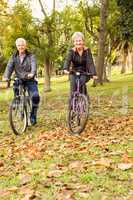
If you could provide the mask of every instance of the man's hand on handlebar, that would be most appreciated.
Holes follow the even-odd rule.
[[[63,70],[65,74],[69,74],[69,71],[67,70]]]
[[[31,73],[30,72],[27,76],[28,79],[32,79],[34,76],[35,75]]]

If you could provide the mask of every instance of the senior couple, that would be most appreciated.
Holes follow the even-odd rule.
[[[37,111],[40,99],[39,94],[36,78],[37,70],[36,63],[36,59],[34,55],[35,54],[33,54],[27,50],[27,44],[25,39],[23,38],[19,38],[16,40],[16,44],[17,52],[13,53],[8,62],[3,78],[3,80],[8,81],[10,78],[13,72],[15,71],[15,75],[17,78],[13,85],[14,95],[16,95],[19,93],[18,88],[19,84],[18,79],[21,79],[24,85],[27,89],[32,101],[32,108],[30,116],[30,120],[32,125],[35,125],[37,122]],[[84,39],[84,35],[80,32],[75,32],[72,37],[72,39],[73,47],[69,50],[64,63],[64,71],[67,75],[71,70],[71,69],[77,71],[81,70],[84,72],[88,72],[92,74],[93,79],[97,79],[96,72],[92,56],[90,49],[85,46]],[[70,73],[70,88],[71,94],[76,88],[76,77],[74,74]],[[82,86],[83,84],[86,88],[86,83],[88,80],[85,75],[81,75],[80,80]]]

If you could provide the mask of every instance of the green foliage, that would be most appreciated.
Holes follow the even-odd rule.
[[[32,20],[32,15],[31,10],[27,7],[29,6],[20,2],[18,3],[16,3],[11,14],[10,15],[8,19],[7,24],[6,32],[3,38],[3,44],[4,48],[3,53],[6,57],[10,57],[9,56],[15,48],[15,40],[19,37],[23,37],[28,41],[32,36],[31,28]]]
[[[118,36],[120,33],[118,29],[118,27],[116,23],[118,18],[120,14],[118,9],[117,4],[115,0],[113,0],[109,2],[109,9],[108,14],[107,25],[107,29],[108,33],[110,36],[112,40],[117,37],[118,37]]]
[[[127,0],[126,1],[122,0],[117,0],[117,2],[120,12],[120,16],[118,20],[118,24],[120,28],[122,38],[125,40],[129,41],[133,41],[133,1]]]
[[[1,75],[4,71],[6,66],[6,62],[5,58],[1,55],[0,56],[0,73]]]
[[[96,3],[95,3],[91,5],[85,1],[81,1],[78,6],[78,12],[81,13],[81,20],[83,21],[83,25],[84,29],[81,31],[84,31],[85,36],[87,32],[88,37],[89,36],[91,42],[92,38],[94,40],[98,40],[98,34],[97,36],[98,32],[99,22],[100,9],[98,4]]]
[[[0,53],[5,61],[7,60],[12,52],[15,50],[15,41],[17,37],[23,37],[27,40],[28,44],[28,48],[36,54],[39,66],[43,66],[44,61],[46,57],[49,58],[50,62],[53,67],[57,68],[63,65],[64,59],[66,55],[67,49],[72,46],[71,39],[73,32],[78,31],[83,32],[85,36],[86,46],[89,46],[92,50],[93,54],[97,55],[97,48],[99,25],[100,5],[98,1],[92,1],[92,4],[88,1],[82,0],[84,1],[76,1],[75,8],[69,5],[65,6],[62,11],[52,11],[50,15],[44,16],[44,18],[40,20],[35,19],[32,15],[32,12],[28,3],[25,3],[21,1],[16,1],[16,3],[12,9],[9,14],[7,7],[8,6],[3,0],[0,6],[0,10],[4,10],[0,15]],[[116,57],[116,51],[114,50],[118,43],[122,40],[128,35],[128,39],[131,40],[132,38],[131,36],[133,28],[131,18],[132,20],[132,15],[131,8],[129,8],[129,4],[132,8],[132,1],[118,1],[118,6],[116,0],[109,0],[109,7],[107,23],[107,39],[106,43],[113,49],[108,53],[111,61],[113,61]],[[126,36],[125,30],[128,34]]]
[[[17,1],[15,5],[12,10],[11,14],[3,18],[1,16],[1,26],[5,31],[2,36],[0,40],[2,51],[2,55],[4,55],[7,59],[15,48],[15,41],[17,37],[24,37],[28,42],[28,47],[36,53],[38,60],[38,64],[41,65],[46,57],[49,58],[50,62],[53,63],[55,67],[62,66],[67,50],[71,45],[71,35],[76,31],[80,31],[84,33],[86,38],[86,42],[87,46],[94,47],[93,37],[91,36],[89,32],[86,32],[85,23],[85,14],[88,18],[89,16],[88,21],[91,17],[93,24],[94,32],[97,28],[98,20],[99,16],[98,9],[99,9],[96,4],[91,6],[92,7],[87,6],[79,1],[79,4],[73,8],[70,6],[66,6],[62,11],[58,12],[59,11],[54,11],[49,15],[45,16],[42,20],[38,21],[33,18],[29,5],[26,4],[21,1]],[[90,20],[86,23],[91,23]]]

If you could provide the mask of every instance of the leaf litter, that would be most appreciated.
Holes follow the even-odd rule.
[[[37,136],[33,140],[33,136],[29,134],[28,136],[23,139],[16,142],[11,139],[3,139],[0,145],[0,150],[5,154],[1,157],[0,164],[0,168],[6,172],[10,177],[9,168],[11,164],[15,169],[14,173],[19,174],[19,178],[21,183],[13,188],[6,188],[0,190],[0,197],[9,195],[14,192],[19,194],[23,196],[23,199],[29,199],[36,198],[37,194],[36,195],[37,189],[33,187],[29,187],[31,182],[31,176],[27,172],[26,166],[36,160],[42,160],[45,162],[47,158],[49,159],[54,158],[56,162],[53,166],[44,167],[44,169],[47,168],[47,176],[43,179],[47,179],[47,181],[40,181],[43,186],[44,184],[46,188],[50,188],[53,184],[57,187],[56,192],[55,199],[60,200],[75,200],[76,191],[79,191],[79,194],[84,198],[88,192],[92,191],[94,187],[80,183],[75,184],[73,181],[69,187],[63,183],[59,178],[68,171],[72,172],[71,181],[73,176],[75,177],[75,172],[79,173],[95,167],[103,167],[107,169],[118,169],[124,171],[133,169],[133,158],[128,156],[128,151],[133,151],[132,147],[126,151],[122,149],[113,150],[109,147],[127,143],[132,141],[133,125],[133,116],[120,116],[122,117],[117,117],[99,118],[91,118],[88,122],[87,126],[85,130],[81,135],[73,136],[68,134],[68,129],[62,126],[58,127],[54,130],[44,131],[37,127],[35,131]],[[117,156],[120,158],[118,162],[115,163],[112,156]],[[75,156],[76,152],[79,157],[79,153],[81,154],[79,158]],[[82,158],[82,155],[86,155],[85,159]],[[9,163],[7,162],[7,158],[12,162]],[[100,151],[98,154],[97,147]],[[94,148],[94,151],[91,150]],[[74,180],[77,181],[77,178]]]

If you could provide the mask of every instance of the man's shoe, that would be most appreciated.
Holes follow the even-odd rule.
[[[36,118],[36,116],[32,114],[31,113],[30,119],[31,125],[35,125],[37,123]]]

